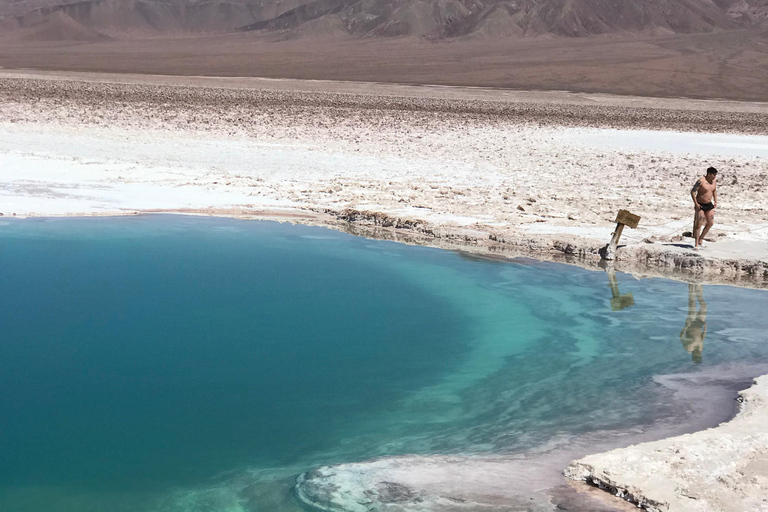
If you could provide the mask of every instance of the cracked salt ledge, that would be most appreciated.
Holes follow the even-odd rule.
[[[740,393],[741,411],[734,419],[715,428],[695,433],[615,450],[611,452],[587,456],[572,463],[564,473],[569,479],[586,481],[606,489],[651,512],[671,511],[690,512],[716,511],[729,512],[756,512],[768,510],[768,397],[768,375],[756,379],[752,387]]]

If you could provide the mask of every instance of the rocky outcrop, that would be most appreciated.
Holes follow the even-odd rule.
[[[652,245],[636,245],[623,248],[619,253],[619,260],[653,268],[666,268],[676,270],[683,270],[693,274],[707,275],[712,274],[726,276],[753,278],[757,281],[768,281],[768,261],[748,258],[713,258],[689,251],[672,250]]]

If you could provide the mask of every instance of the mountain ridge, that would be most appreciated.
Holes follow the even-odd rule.
[[[722,31],[768,25],[768,0],[658,0],[652,3],[641,0],[284,0],[28,0],[19,1],[0,0],[0,32],[26,31],[57,12],[90,30],[117,38],[148,34],[219,33],[237,31],[274,33],[278,38],[327,37],[375,37],[416,36],[431,40],[508,38],[553,36],[558,37],[580,37],[617,34],[680,34]]]

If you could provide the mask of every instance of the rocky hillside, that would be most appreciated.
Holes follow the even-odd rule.
[[[479,38],[534,36],[549,35],[575,37],[602,34],[639,33],[660,34],[706,32],[717,30],[727,30],[764,23],[768,17],[768,0],[681,0],[660,0],[653,2],[642,0],[422,0],[314,0],[272,19],[260,21],[244,28],[251,30],[264,29],[293,29],[300,33],[307,24],[317,20],[332,20],[350,34],[395,36],[400,35],[415,35],[438,39],[464,37]]]
[[[73,32],[89,38],[108,36],[121,38],[145,34],[242,31],[276,31],[282,38],[364,36],[420,36],[432,39],[478,39],[541,36],[579,37],[602,34],[652,34],[692,33],[731,30],[768,24],[768,0],[567,0],[0,0],[0,33],[25,33],[24,37],[33,37],[32,32],[51,39],[59,32],[69,34]],[[41,28],[41,24],[56,26],[55,30]]]

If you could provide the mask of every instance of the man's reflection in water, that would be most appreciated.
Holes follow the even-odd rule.
[[[706,334],[706,323],[707,305],[703,298],[703,286],[700,284],[689,284],[688,313],[685,326],[680,334],[680,339],[684,349],[692,355],[692,362],[701,364],[704,339]],[[697,299],[699,303],[699,307],[697,312],[696,305]]]

